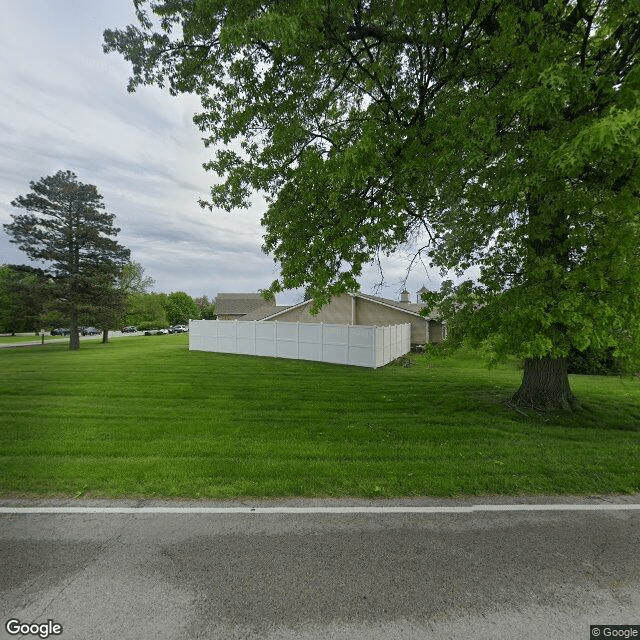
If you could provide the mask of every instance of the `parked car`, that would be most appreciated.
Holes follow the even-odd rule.
[[[134,333],[138,331],[136,327],[134,326],[127,326],[122,329],[123,334],[124,333]]]
[[[157,329],[153,328],[155,329],[149,329],[144,332],[144,336],[159,335],[168,334],[168,330],[166,329]]]
[[[66,328],[58,328],[51,330],[50,335],[53,336],[61,335],[62,336],[66,336],[70,335],[70,329]]]
[[[82,329],[82,334],[83,336],[92,335],[98,335],[102,333],[101,330],[98,329],[94,327],[86,327]]]
[[[168,329],[169,333],[179,333],[188,332],[188,327],[185,325],[175,325],[171,327]]]

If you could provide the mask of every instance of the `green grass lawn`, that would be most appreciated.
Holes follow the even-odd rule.
[[[110,343],[83,342],[79,352],[68,352],[66,344],[0,351],[0,495],[196,497],[228,498],[243,496],[455,496],[481,494],[627,493],[640,491],[640,380],[572,375],[572,386],[584,410],[561,416],[523,415],[501,404],[517,388],[521,374],[515,363],[488,370],[479,354],[412,357],[412,367],[393,365],[377,370],[309,362],[187,351],[188,335],[121,338]]]
[[[27,335],[23,335],[9,336],[8,335],[0,336],[0,344],[8,344],[24,342],[39,342],[43,339],[41,334],[35,335],[33,334]],[[48,334],[44,334],[45,342],[53,339],[57,339],[64,338],[64,336],[52,336]]]

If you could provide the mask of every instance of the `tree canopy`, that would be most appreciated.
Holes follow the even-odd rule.
[[[0,331],[14,333],[21,331],[32,331],[37,332],[41,327],[51,289],[51,278],[42,270],[26,265],[0,265]]]
[[[204,295],[193,299],[198,310],[198,316],[192,319],[216,319],[215,302],[210,300],[206,295]]]
[[[155,285],[155,280],[150,276],[145,275],[145,270],[141,263],[134,261],[129,261],[121,270],[117,279],[117,288],[127,294],[140,293],[146,293]]]
[[[76,175],[69,171],[59,171],[55,174],[30,183],[31,192],[17,197],[12,203],[14,207],[25,210],[25,214],[12,214],[13,222],[4,226],[12,241],[33,260],[44,262],[53,276],[56,287],[56,296],[68,315],[71,329],[70,350],[79,348],[78,319],[80,313],[92,307],[101,306],[101,316],[105,313],[105,290],[112,288],[119,271],[129,258],[129,251],[113,238],[120,231],[113,226],[115,216],[105,212],[102,197],[95,186],[79,182]]]
[[[245,207],[254,189],[265,193],[270,204],[262,220],[266,230],[264,247],[281,265],[281,277],[269,291],[305,286],[319,305],[341,291],[355,288],[364,264],[408,241],[419,242],[429,263],[444,270],[480,267],[480,279],[457,287],[449,283],[427,302],[438,306],[450,325],[450,334],[488,340],[498,355],[513,353],[526,360],[523,384],[513,401],[546,409],[573,404],[565,368],[569,348],[614,347],[619,355],[637,360],[640,331],[640,144],[640,0],[397,0],[389,3],[372,0],[135,0],[139,25],[105,32],[105,51],[118,51],[133,64],[129,90],[148,83],[167,87],[171,93],[198,93],[204,110],[194,118],[215,154],[207,166],[221,177],[205,207]]]
[[[196,319],[200,317],[200,312],[196,303],[193,298],[186,293],[181,291],[178,291],[168,294],[165,305],[166,316],[169,323],[173,325],[180,324],[188,324],[190,319]]]

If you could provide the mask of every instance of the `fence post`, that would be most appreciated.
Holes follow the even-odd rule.
[[[377,331],[375,327],[375,325],[372,329],[373,333],[372,336],[371,345],[372,343],[373,361],[372,359],[374,369],[377,368]]]
[[[257,320],[253,320],[253,336],[252,334],[253,341],[253,353],[254,355],[259,352],[258,351],[258,327],[256,326]]]
[[[234,328],[234,336],[235,344],[234,353],[238,354],[238,321],[236,318]]]
[[[391,360],[395,359],[396,355],[396,343],[395,339],[397,335],[396,325],[390,326],[390,348],[391,346],[390,354]]]

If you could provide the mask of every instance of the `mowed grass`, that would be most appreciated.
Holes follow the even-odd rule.
[[[188,351],[188,335],[119,338],[106,345],[84,341],[79,352],[69,352],[65,344],[0,351],[0,495],[216,498],[308,496],[438,496],[640,492],[640,382],[632,379],[572,376],[572,387],[584,406],[581,412],[553,417],[512,411],[502,403],[518,386],[521,375],[515,362],[488,371],[481,356],[470,352],[451,356],[412,356],[412,367],[392,365],[376,370],[308,362]]]
[[[36,335],[32,334],[28,335],[21,334],[23,335],[10,336],[4,335],[0,337],[0,344],[9,344],[25,342],[41,342],[42,338],[41,334]],[[60,339],[62,336],[52,336],[46,333],[44,337],[45,342],[54,339]]]

